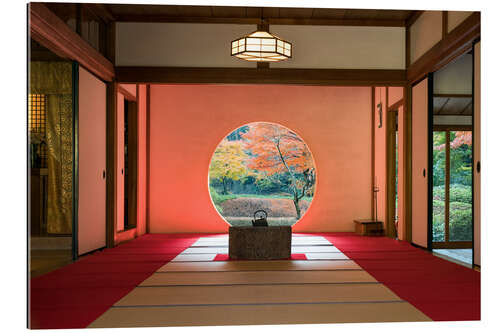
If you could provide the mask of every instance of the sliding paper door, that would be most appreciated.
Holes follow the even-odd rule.
[[[481,154],[481,128],[480,124],[481,118],[481,109],[480,98],[481,92],[480,53],[480,41],[474,45],[474,96],[473,94],[474,106],[473,110],[474,118],[473,139],[474,161],[473,166],[474,202],[473,201],[474,209],[474,254],[473,263],[480,266],[481,242],[480,234],[481,214],[480,196],[481,186],[480,168]]]
[[[106,243],[106,137],[106,85],[80,66],[79,72],[78,107],[78,134],[78,151],[79,155],[78,162],[79,185],[78,196],[78,251],[79,255],[104,247]]]
[[[428,137],[429,121],[428,117],[429,89],[429,79],[427,78],[416,85],[412,87],[412,243],[427,248],[428,246],[428,181],[429,177],[428,162]]]

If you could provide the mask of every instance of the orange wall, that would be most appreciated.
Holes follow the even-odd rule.
[[[228,133],[244,124],[257,121],[267,121],[281,124],[295,131],[305,140],[313,155],[317,169],[317,191],[310,208],[306,214],[294,228],[295,232],[320,231],[354,231],[352,219],[371,217],[371,89],[367,87],[326,87],[258,85],[210,85],[152,85],[151,90],[150,115],[150,233],[202,232],[226,232],[228,226],[217,213],[211,202],[208,191],[208,170],[213,151],[219,143]]]
[[[403,99],[403,87],[388,87],[388,106],[390,106],[396,103],[402,99]]]

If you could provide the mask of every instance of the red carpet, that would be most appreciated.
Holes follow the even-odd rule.
[[[307,260],[307,258],[305,254],[299,253],[292,253],[290,258],[287,259],[290,260]],[[217,254],[215,258],[214,257],[214,261],[226,261],[235,260],[228,257],[230,256],[227,254]]]
[[[148,234],[114,248],[101,251],[82,258],[76,262],[42,276],[31,279],[30,300],[30,316],[32,328],[54,329],[61,328],[85,328],[115,303],[162,266],[194,243],[201,235],[184,234],[174,235],[168,235]]]
[[[432,319],[438,321],[449,321],[480,320],[480,273],[473,270],[437,257],[426,251],[419,249],[404,241],[399,241],[383,237],[364,237],[349,233],[322,233],[322,235],[347,256],[352,259],[371,275],[389,288],[401,298],[412,304]],[[315,233],[310,235],[320,235]]]

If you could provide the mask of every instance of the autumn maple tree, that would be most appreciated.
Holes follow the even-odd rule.
[[[223,187],[223,194],[228,194],[229,192],[228,186],[230,181],[240,179],[247,174],[247,169],[245,165],[245,161],[248,155],[244,152],[241,141],[230,141],[226,139],[223,140],[214,153],[210,166],[209,175],[211,179],[216,179],[222,183]]]
[[[248,168],[256,170],[268,176],[284,173],[288,174],[291,181],[289,187],[295,207],[298,220],[301,216],[301,211],[299,202],[308,192],[312,190],[315,183],[315,170],[310,153],[304,142],[293,132],[281,126],[269,123],[255,123],[249,125],[249,130],[245,133],[240,134],[243,140],[243,149],[250,153],[246,164]]]
[[[455,149],[463,145],[467,145],[470,146],[472,145],[472,131],[457,131],[456,130],[454,139],[450,142],[450,147],[454,149]],[[441,144],[437,146],[434,149],[441,150],[445,149],[446,144]]]

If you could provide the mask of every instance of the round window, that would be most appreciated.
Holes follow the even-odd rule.
[[[311,152],[303,140],[291,130],[278,124],[263,122],[256,122],[239,127],[223,139],[217,147],[212,157],[209,169],[209,190],[212,201],[216,209],[228,224],[235,226],[251,226],[255,211],[263,210],[266,212],[268,225],[293,225],[304,215],[310,206],[315,192],[316,182],[316,170]]]

